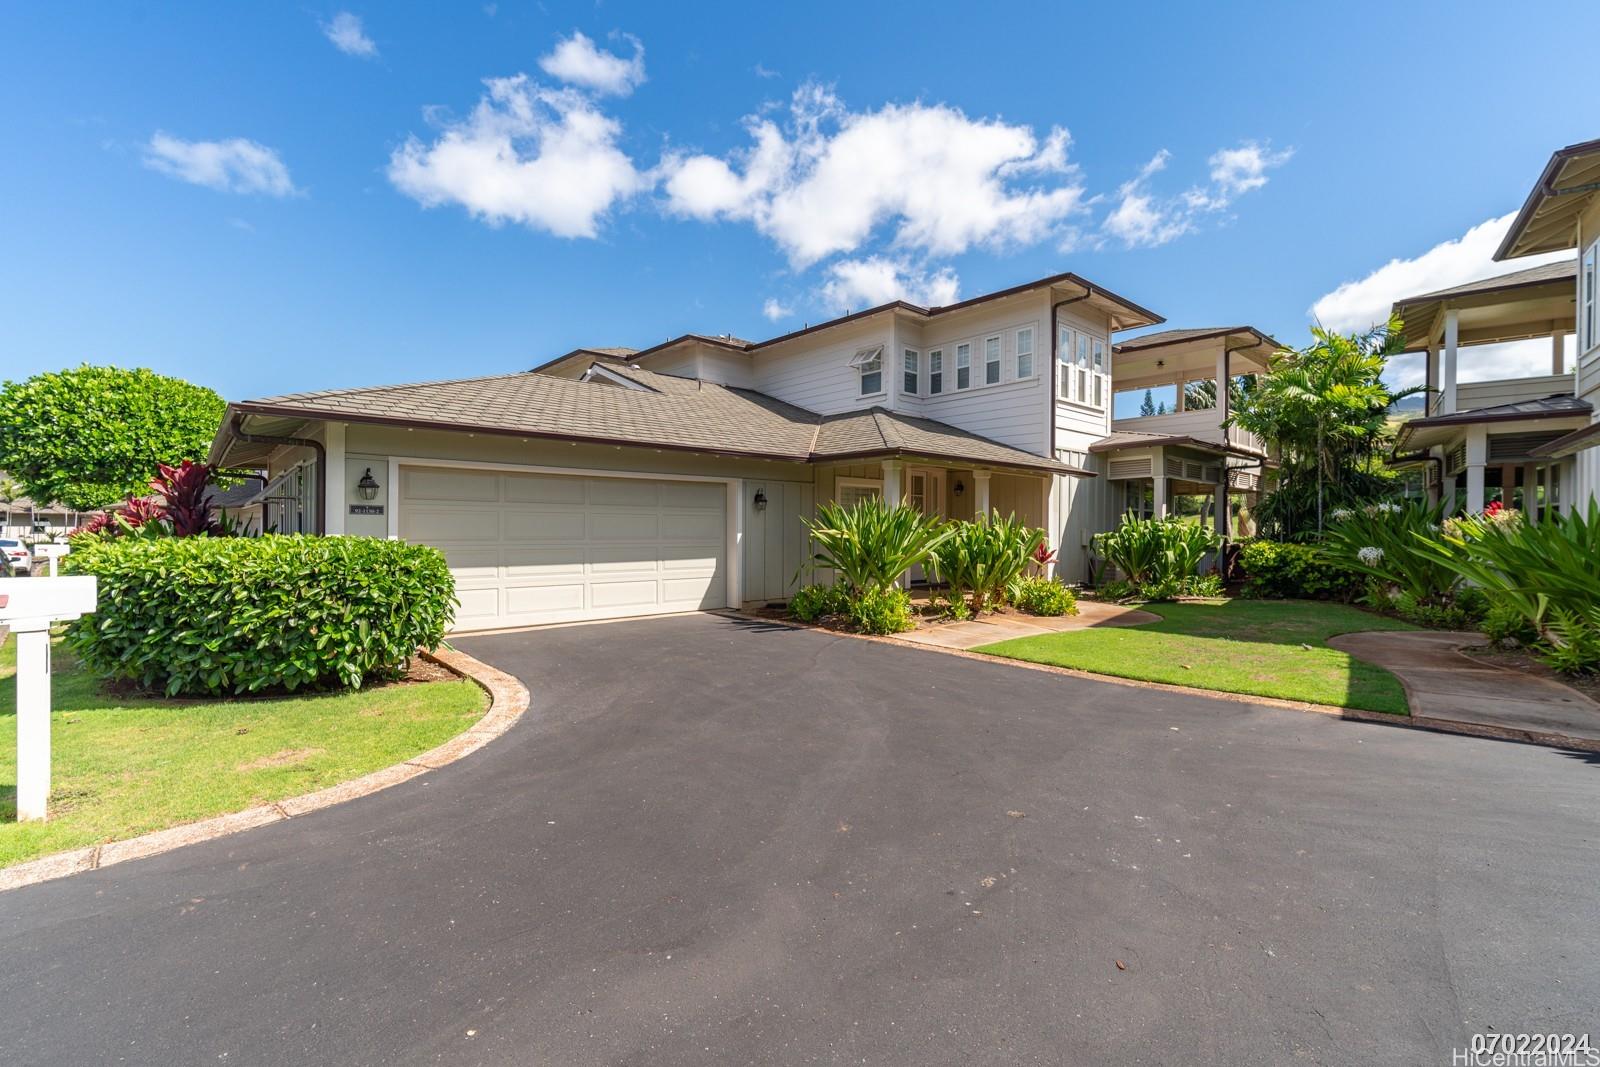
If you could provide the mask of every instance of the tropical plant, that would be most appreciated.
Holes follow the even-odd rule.
[[[1300,350],[1280,350],[1251,388],[1241,389],[1226,424],[1257,434],[1274,446],[1279,465],[1272,491],[1256,510],[1260,529],[1281,539],[1301,539],[1324,530],[1326,512],[1335,506],[1348,507],[1364,504],[1385,493],[1390,481],[1379,460],[1393,439],[1387,416],[1392,404],[1420,391],[1422,387],[1394,392],[1381,380],[1388,360],[1404,344],[1398,319],[1362,334],[1342,335],[1319,327],[1312,329],[1313,343]]]
[[[1114,565],[1145,599],[1170,599],[1183,593],[1185,581],[1195,576],[1206,553],[1215,550],[1220,542],[1217,535],[1203,526],[1174,519],[1141,519],[1125,512],[1116,530],[1097,534],[1094,540],[1096,551]]]
[[[865,498],[849,508],[832,502],[819,506],[817,520],[803,520],[816,547],[815,555],[802,567],[831,569],[853,593],[890,589],[911,567],[927,563],[933,550],[951,534],[941,521],[924,515],[920,510],[903,505],[891,506],[876,498]]]
[[[1459,574],[1423,548],[1441,531],[1444,507],[1416,501],[1383,501],[1362,507],[1333,509],[1321,549],[1337,566],[1369,576],[1376,587],[1375,607],[1387,607],[1386,602],[1402,595],[1418,606],[1448,607],[1461,583]]]
[[[0,386],[0,464],[35,501],[58,501],[76,510],[91,510],[144,490],[158,463],[171,463],[206,454],[225,410],[225,401],[209,389],[147,370],[84,366],[75,369],[48,373]]]
[[[397,676],[419,648],[435,648],[442,640],[456,602],[453,580],[442,553],[431,547],[375,538],[276,535],[258,538],[83,539],[64,560],[68,571],[98,577],[98,607],[70,626],[66,640],[92,671],[171,695],[208,695],[323,686],[360,687],[367,679]]]
[[[1044,540],[1044,531],[1028,526],[1013,514],[1003,518],[995,511],[976,522],[958,522],[950,524],[947,537],[941,540],[932,552],[931,567],[937,579],[948,584],[951,599],[967,598],[973,613],[980,614],[1003,600],[1011,585],[1024,574]]]
[[[848,590],[841,584],[813,584],[799,588],[791,597],[788,604],[788,613],[801,622],[812,623],[825,616],[843,614],[847,608],[849,599]]]
[[[909,593],[898,587],[859,590],[849,598],[844,613],[857,630],[869,634],[884,635],[902,632],[913,628],[915,624],[911,616]]]
[[[1591,498],[1585,509],[1564,516],[1551,512],[1539,521],[1529,521],[1519,512],[1506,509],[1447,521],[1438,538],[1423,541],[1423,551],[1467,580],[1484,589],[1494,603],[1516,610],[1537,636],[1537,646],[1548,663],[1568,672],[1600,670],[1600,545],[1600,503]]]
[[[177,466],[164,463],[158,464],[158,476],[150,482],[152,490],[161,501],[166,520],[174,536],[183,537],[223,534],[225,528],[213,517],[209,500],[212,470],[209,465],[185,459]]]
[[[1011,596],[1012,602],[1019,610],[1038,616],[1061,616],[1077,614],[1076,597],[1073,591],[1055,579],[1040,577],[1026,577],[1019,580]]]

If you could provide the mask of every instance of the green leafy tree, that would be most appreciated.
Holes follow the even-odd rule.
[[[1283,538],[1322,532],[1325,514],[1332,506],[1358,506],[1385,494],[1391,481],[1379,472],[1381,456],[1393,442],[1387,414],[1395,402],[1420,391],[1420,387],[1393,393],[1381,379],[1389,357],[1400,350],[1402,339],[1399,319],[1362,334],[1345,335],[1314,327],[1312,344],[1297,350],[1281,350],[1272,357],[1268,371],[1248,391],[1242,390],[1227,422],[1262,437],[1275,449],[1280,467],[1274,492],[1258,511],[1258,520]]]
[[[58,501],[79,511],[92,509],[147,491],[159,464],[204,458],[226,407],[223,399],[212,390],[147,370],[84,366],[75,369],[40,374],[27,380],[0,385],[0,464],[35,501]]]
[[[1143,399],[1139,411],[1140,416],[1145,417],[1156,415],[1156,408],[1151,388],[1147,388],[1144,393]]]

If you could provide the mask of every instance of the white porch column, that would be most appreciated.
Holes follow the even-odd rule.
[[[1553,330],[1551,335],[1552,345],[1552,368],[1551,373],[1558,376],[1564,373],[1564,343],[1565,333],[1558,328]]]
[[[321,472],[323,496],[324,531],[330,535],[343,535],[346,531],[346,516],[348,508],[346,498],[347,475],[345,457],[346,427],[344,423],[326,423],[324,438],[325,460],[325,470]]]
[[[885,460],[882,464],[883,479],[882,490],[884,502],[893,508],[903,502],[903,482],[902,478],[903,464],[897,460]]]
[[[1443,384],[1442,382],[1443,402],[1440,414],[1450,414],[1457,411],[1457,365],[1459,326],[1459,310],[1451,309],[1445,312]]]
[[[1483,426],[1473,426],[1468,428],[1466,442],[1466,510],[1468,514],[1477,514],[1483,512],[1485,505],[1485,469],[1487,449],[1487,434]]]
[[[985,470],[978,470],[973,473],[974,481],[974,519],[983,519],[988,517],[991,508],[990,497],[990,481],[992,472]]]
[[[1230,355],[1225,339],[1218,357],[1216,373],[1217,385],[1217,407],[1220,414],[1219,422],[1225,422],[1230,415],[1229,400]]]
[[[1154,485],[1153,503],[1154,507],[1154,518],[1160,519],[1168,517],[1168,479],[1164,476],[1159,474],[1153,479]]]

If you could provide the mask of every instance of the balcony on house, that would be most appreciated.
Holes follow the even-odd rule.
[[[1237,427],[1224,427],[1231,411],[1254,384],[1255,376],[1266,371],[1268,360],[1279,344],[1249,327],[1165,331],[1136,338],[1115,346],[1113,358],[1113,432],[1146,434],[1169,438],[1184,438],[1261,453],[1266,450],[1260,438]],[[1218,390],[1218,381],[1229,383],[1225,390]]]

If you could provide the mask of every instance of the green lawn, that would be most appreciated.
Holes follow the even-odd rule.
[[[484,712],[485,696],[471,681],[445,681],[280,699],[181,702],[109,696],[58,645],[55,655],[52,726],[53,772],[49,820],[23,824],[15,822],[15,641],[8,636],[0,646],[0,867],[61,850],[115,840],[308,792],[393,764],[431,748],[469,727]]]
[[[1134,627],[1106,627],[1014,639],[980,647],[977,652],[1115,676],[1226,692],[1273,697],[1397,714],[1408,713],[1402,687],[1390,672],[1325,646],[1325,640],[1337,634],[1360,631],[1416,629],[1408,624],[1335,603],[1294,601],[1229,600],[1216,602],[1146,604],[1145,609],[1163,617],[1160,621]]]

